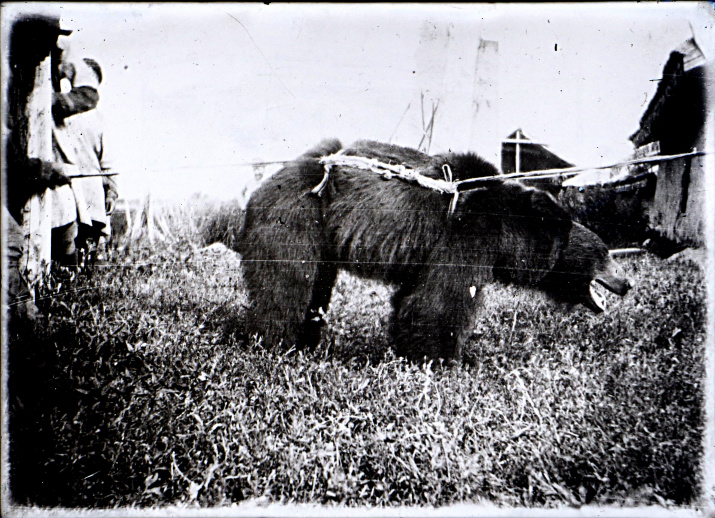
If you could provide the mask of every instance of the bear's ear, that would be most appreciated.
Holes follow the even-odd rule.
[[[322,141],[318,144],[304,153],[299,157],[302,159],[319,158],[336,153],[342,148],[341,142],[335,138],[330,138]]]
[[[551,220],[568,221],[570,225],[571,219],[570,214],[555,200],[551,194],[534,188],[531,194],[531,208],[533,209],[537,216]]]

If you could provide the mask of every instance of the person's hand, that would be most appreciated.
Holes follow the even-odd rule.
[[[49,179],[50,185],[57,186],[70,184],[70,178],[65,175],[62,166],[59,164],[55,164],[53,163]]]
[[[41,183],[48,188],[52,188],[63,185],[66,185],[70,183],[70,179],[64,174],[62,164],[50,162],[43,162],[41,167],[40,180]]]
[[[106,199],[105,202],[105,211],[107,215],[108,216],[112,215],[115,209],[115,200],[113,199]]]

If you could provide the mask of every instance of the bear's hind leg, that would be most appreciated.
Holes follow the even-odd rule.
[[[324,322],[323,316],[328,310],[333,288],[338,274],[338,269],[334,261],[321,261],[318,266],[314,279],[311,299],[306,312],[302,330],[298,340],[298,346],[313,349],[317,346],[320,341],[320,335]]]
[[[273,202],[270,210],[261,209],[262,220],[255,218],[249,220],[242,244],[242,257],[245,280],[251,305],[246,323],[250,335],[259,333],[268,347],[275,346],[282,342],[285,347],[294,347],[302,335],[307,311],[314,297],[314,286],[322,276],[320,272],[321,256],[320,251],[321,233],[308,211],[312,200],[303,197],[304,205],[291,210],[276,210],[281,206]]]
[[[248,289],[251,302],[247,320],[247,330],[251,335],[256,333],[263,338],[263,343],[270,347],[275,346],[282,342],[287,348],[295,345],[301,332],[307,308],[310,302],[314,279],[317,268],[309,261],[287,261],[280,258],[269,259],[264,256],[257,259],[250,257],[244,258],[244,276]]]

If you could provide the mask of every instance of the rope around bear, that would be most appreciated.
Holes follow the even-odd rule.
[[[465,191],[459,189],[459,185],[463,182],[454,182],[451,167],[446,163],[442,166],[443,180],[429,177],[421,174],[419,170],[413,169],[401,164],[395,165],[382,162],[376,159],[358,156],[344,155],[342,150],[337,153],[320,158],[319,162],[324,166],[324,176],[320,183],[312,189],[311,193],[321,196],[323,190],[329,179],[331,169],[335,166],[345,166],[373,172],[381,175],[384,179],[389,180],[395,177],[410,183],[416,183],[421,186],[443,193],[452,195],[447,215],[453,215],[460,193]],[[486,188],[475,187],[468,190],[482,190]]]
[[[453,214],[456,208],[460,193],[486,189],[486,187],[469,186],[492,180],[500,181],[519,178],[542,179],[556,177],[573,176],[589,168],[579,167],[523,172],[493,176],[470,178],[454,182],[449,164],[445,163],[442,167],[444,180],[436,179],[421,174],[419,169],[413,169],[401,164],[397,165],[389,164],[370,158],[343,154],[344,149],[334,154],[320,158],[319,162],[324,166],[324,176],[321,182],[310,191],[320,197],[323,190],[329,179],[330,170],[335,166],[345,166],[374,172],[388,180],[394,177],[412,183],[416,183],[423,187],[452,195],[448,211],[449,217]],[[694,149],[690,152],[671,155],[664,155],[628,160],[613,165],[592,167],[591,169],[605,169],[614,167],[661,162],[687,157],[702,156],[710,153]]]

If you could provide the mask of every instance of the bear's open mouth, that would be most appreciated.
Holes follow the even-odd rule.
[[[598,284],[596,280],[590,282],[589,289],[589,294],[585,303],[585,305],[595,313],[600,313],[605,311],[607,307],[607,303],[606,296],[602,293],[603,289]]]
[[[589,289],[589,293],[585,305],[590,309],[596,313],[601,313],[607,309],[607,304],[606,290],[623,297],[631,288],[630,282],[626,279],[622,279],[609,276],[605,276],[605,278],[597,277],[590,282]]]

